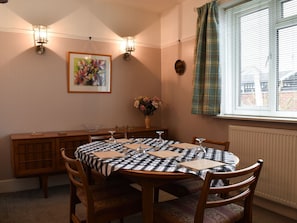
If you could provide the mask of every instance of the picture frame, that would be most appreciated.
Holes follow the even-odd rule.
[[[111,55],[97,54],[92,53],[74,52],[68,52],[68,93],[111,93],[112,66],[112,59]]]

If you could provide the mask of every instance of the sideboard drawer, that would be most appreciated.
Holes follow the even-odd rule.
[[[55,171],[55,164],[56,160],[55,155],[55,139],[48,138],[44,139],[40,139],[22,140],[13,141],[12,152],[13,164],[14,170],[15,177],[31,176],[39,174],[51,173],[51,172]]]

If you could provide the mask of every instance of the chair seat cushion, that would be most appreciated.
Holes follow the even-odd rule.
[[[166,191],[166,192],[178,197],[185,196],[194,193],[199,192],[201,189],[203,184],[203,180],[197,177],[198,178],[195,178],[185,179],[173,182],[169,184],[163,185],[159,188],[162,190]]]
[[[194,223],[194,219],[199,196],[196,192],[196,194],[187,196],[180,198],[156,204],[154,208],[154,222],[157,223],[175,222],[176,223]],[[204,223],[228,223],[235,222],[241,219],[243,215],[244,210],[242,206],[234,204],[227,205],[215,208],[209,208],[205,209],[204,216]],[[215,197],[211,199],[216,199]]]
[[[105,215],[111,215],[115,214],[113,210],[119,210],[117,214],[125,211],[126,213],[130,211],[126,209],[131,209],[131,213],[135,213],[136,210],[141,211],[141,192],[134,188],[128,185],[110,184],[102,184],[98,185],[94,185],[90,186],[92,193],[94,201],[94,210],[97,216],[101,216],[100,212]],[[87,199],[84,190],[77,190],[77,195],[85,207],[87,205]]]

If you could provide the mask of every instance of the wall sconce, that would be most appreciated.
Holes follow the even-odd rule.
[[[36,47],[36,52],[40,55],[44,54],[45,52],[45,47],[42,45],[45,44],[48,42],[47,35],[47,26],[39,25],[35,25],[33,26],[34,36],[34,40]]]
[[[131,51],[132,52],[136,51],[135,50],[135,45],[134,38],[132,37],[126,37],[124,40],[124,48],[126,52],[125,52],[123,56],[124,60],[130,60]]]
[[[8,0],[0,0],[0,3],[8,3]]]

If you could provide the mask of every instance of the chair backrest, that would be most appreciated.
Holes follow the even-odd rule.
[[[228,141],[215,141],[207,139],[203,141],[203,145],[210,146],[215,146],[215,148],[221,149],[225,151],[228,151],[229,150],[230,142]],[[199,137],[194,136],[192,140],[193,145],[194,144],[198,144],[197,143],[196,137],[197,138]]]
[[[71,196],[76,196],[78,190],[80,190],[86,197],[88,211],[94,211],[94,202],[89,186],[87,177],[82,164],[79,160],[70,158],[66,155],[65,150],[64,148],[61,148],[61,155],[64,160],[67,173],[70,181],[71,191]]]
[[[111,137],[110,136],[104,135],[89,135],[88,139],[89,137],[89,142],[99,141],[103,140],[107,140]]]
[[[210,208],[227,205],[228,204],[243,201],[244,212],[244,216],[245,222],[252,222],[252,204],[255,190],[260,174],[263,164],[263,160],[259,159],[256,163],[252,165],[242,169],[230,172],[207,172],[205,180],[202,188],[197,207],[195,217],[195,223],[199,223],[203,222],[204,212],[205,208]],[[229,184],[224,186],[216,187],[211,186],[211,182],[214,180],[222,180],[224,181],[229,180]],[[212,199],[210,198],[217,194],[228,194],[228,197],[222,197],[219,199]]]
[[[89,135],[89,142],[100,141],[104,140],[108,140],[110,137],[110,135]],[[115,133],[114,136],[114,138],[124,138],[125,136],[125,134],[123,133]]]

